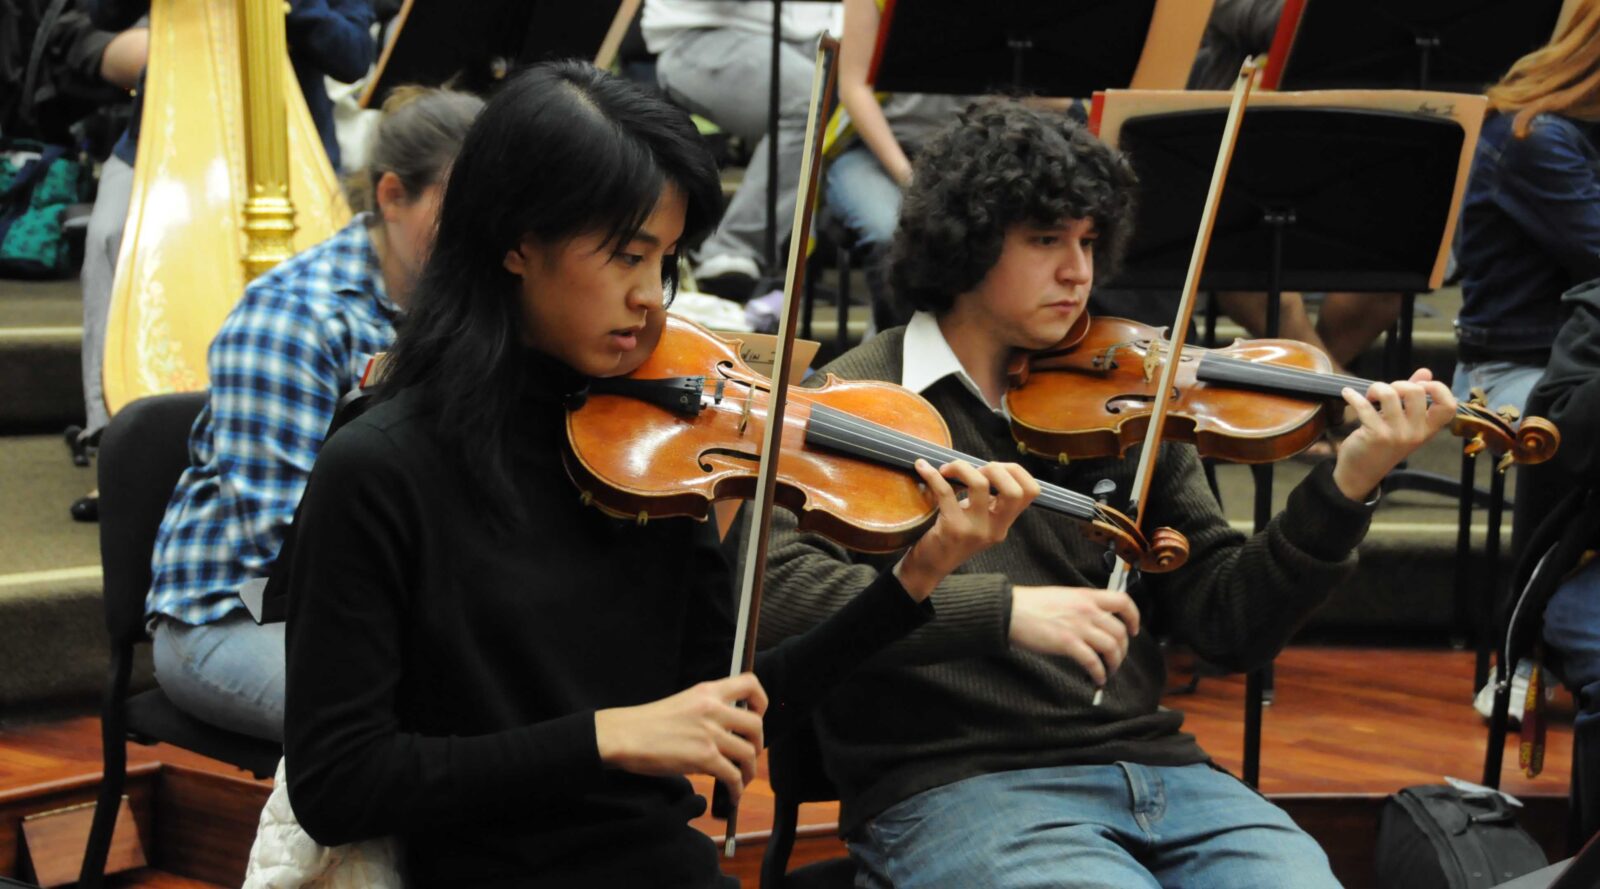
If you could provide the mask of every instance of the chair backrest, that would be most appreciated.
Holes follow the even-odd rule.
[[[761,889],[843,889],[855,885],[855,865],[851,859],[843,857],[814,862],[791,872],[787,866],[797,836],[799,803],[839,799],[839,794],[826,774],[813,720],[808,720],[767,748],[769,780],[774,792],[774,816],[772,832],[760,869]]]
[[[190,430],[207,399],[206,391],[146,397],[129,403],[117,413],[101,438],[98,460],[100,542],[107,627],[114,645],[144,639],[145,603],[151,583],[151,560],[157,532],[179,477],[189,464],[187,444]]]
[[[768,748],[769,782],[776,796],[795,803],[839,800],[838,790],[826,773],[813,721],[809,719]]]

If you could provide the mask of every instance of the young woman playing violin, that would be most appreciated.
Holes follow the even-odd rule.
[[[681,519],[619,522],[582,503],[562,460],[568,396],[592,378],[625,374],[645,361],[660,337],[681,254],[714,228],[721,200],[716,168],[687,115],[644,89],[577,62],[536,66],[505,83],[473,125],[447,183],[436,240],[390,360],[378,404],[330,438],[311,474],[285,576],[289,589],[286,769],[293,808],[309,835],[326,845],[399,834],[412,885],[625,885],[722,886],[713,843],[686,823],[705,808],[683,776],[708,773],[737,793],[752,778],[761,744],[874,651],[932,617],[928,593],[950,570],[1003,536],[1038,488],[1016,465],[920,467],[940,511],[933,527],[832,620],[759,658],[754,673],[726,678],[731,641],[730,584],[711,524]],[[947,477],[972,492],[959,501]]]
[[[1208,489],[1192,445],[1164,443],[1144,511],[1145,525],[1168,525],[1187,536],[1191,552],[1184,568],[1146,578],[1138,599],[1107,590],[1107,554],[1054,515],[1033,509],[1019,517],[1005,540],[971,560],[936,588],[940,617],[889,647],[871,666],[844,680],[818,709],[818,732],[827,763],[843,794],[841,826],[869,886],[1136,886],[1323,887],[1336,885],[1323,852],[1279,810],[1237,780],[1212,768],[1176,713],[1160,706],[1166,667],[1151,624],[1193,646],[1206,659],[1240,670],[1267,662],[1351,568],[1384,473],[1450,420],[1455,408],[1449,390],[1421,370],[1410,379],[1343,395],[1362,420],[1335,461],[1326,461],[1291,493],[1287,508],[1254,538],[1232,531]],[[975,104],[926,145],[916,161],[891,254],[890,285],[919,310],[908,326],[887,331],[824,368],[842,378],[892,381],[923,393],[947,420],[956,449],[983,459],[1017,453],[1001,407],[1010,357],[1057,344],[1083,312],[1096,271],[1114,263],[1128,238],[1135,182],[1126,161],[1065,118],[1006,101]],[[851,554],[814,535],[795,533],[793,518],[777,513],[761,628],[763,646],[801,635],[839,611],[891,562]],[[1111,482],[1117,504],[1130,495],[1135,458],[1028,464],[1039,478],[1085,494]]]

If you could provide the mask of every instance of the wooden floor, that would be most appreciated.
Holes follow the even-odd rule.
[[[1472,653],[1307,647],[1291,649],[1277,662],[1275,703],[1265,711],[1261,789],[1268,794],[1386,794],[1409,784],[1438,782],[1445,774],[1476,781],[1481,777],[1486,737],[1485,723],[1470,706]],[[0,727],[0,798],[18,789],[99,771],[98,721],[89,716],[31,725]],[[1166,704],[1189,714],[1185,725],[1220,764],[1238,773],[1242,760],[1243,676],[1204,679],[1195,695],[1169,696]],[[1571,749],[1571,699],[1561,690],[1552,707],[1544,775],[1530,779],[1517,770],[1517,736],[1508,739],[1502,787],[1516,796],[1565,797]],[[752,888],[760,841],[771,820],[770,791],[763,778],[748,790],[741,810],[740,833],[754,846],[728,868]],[[240,775],[227,767],[175,748],[129,746],[130,763],[156,762]],[[804,808],[801,822],[824,834],[837,817],[836,805],[816,804]],[[163,882],[159,874],[145,873],[127,886],[196,886],[192,881]],[[834,841],[817,841],[810,845],[810,856],[831,854],[839,848]],[[706,816],[699,825],[720,839],[723,824]],[[1186,678],[1176,658],[1174,683]],[[704,792],[710,783],[696,782]]]

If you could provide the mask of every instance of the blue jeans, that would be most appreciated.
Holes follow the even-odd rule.
[[[902,192],[864,143],[858,142],[832,161],[828,168],[824,187],[827,210],[841,221],[858,240],[856,255],[864,257],[866,278],[872,300],[873,330],[882,330],[905,323],[910,318],[910,309],[892,300],[887,284],[887,251],[898,223]]]
[[[864,248],[875,248],[890,241],[897,225],[902,196],[901,190],[865,144],[859,141],[832,161],[827,170],[825,196],[827,206],[859,240]]]
[[[1471,387],[1480,387],[1486,392],[1488,408],[1495,410],[1507,405],[1515,407],[1519,412],[1523,411],[1532,389],[1544,373],[1544,366],[1506,361],[1486,361],[1473,363],[1458,363],[1452,384],[1452,393],[1458,401],[1465,401],[1469,396]]]
[[[987,774],[926,791],[883,811],[850,838],[849,847],[858,865],[857,887],[1080,887],[1168,887],[1232,889],[1337,886],[1324,851],[1281,810],[1233,777],[1204,765],[1159,768],[1121,762],[1114,765],[1045,768]]]
[[[154,630],[153,660],[158,684],[177,707],[210,724],[247,735],[282,742],[286,675],[285,622],[258,625],[242,609],[211,624],[192,626],[168,617],[159,617]]]
[[[1546,643],[1559,654],[1561,672],[1568,687],[1573,690],[1579,701],[1575,725],[1600,725],[1600,559],[1593,559],[1562,582],[1546,605],[1543,633]]]

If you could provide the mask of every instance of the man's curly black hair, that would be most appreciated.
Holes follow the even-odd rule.
[[[985,99],[968,106],[955,122],[929,141],[916,159],[912,182],[905,195],[889,258],[890,287],[897,300],[915,308],[941,314],[952,306],[956,295],[975,288],[998,260],[1007,231],[1020,223],[1053,227],[1069,220],[1093,218],[1100,236],[1095,246],[1096,277],[1111,274],[1122,257],[1133,228],[1136,176],[1124,157],[1061,113],[1033,109],[1013,100]]]

